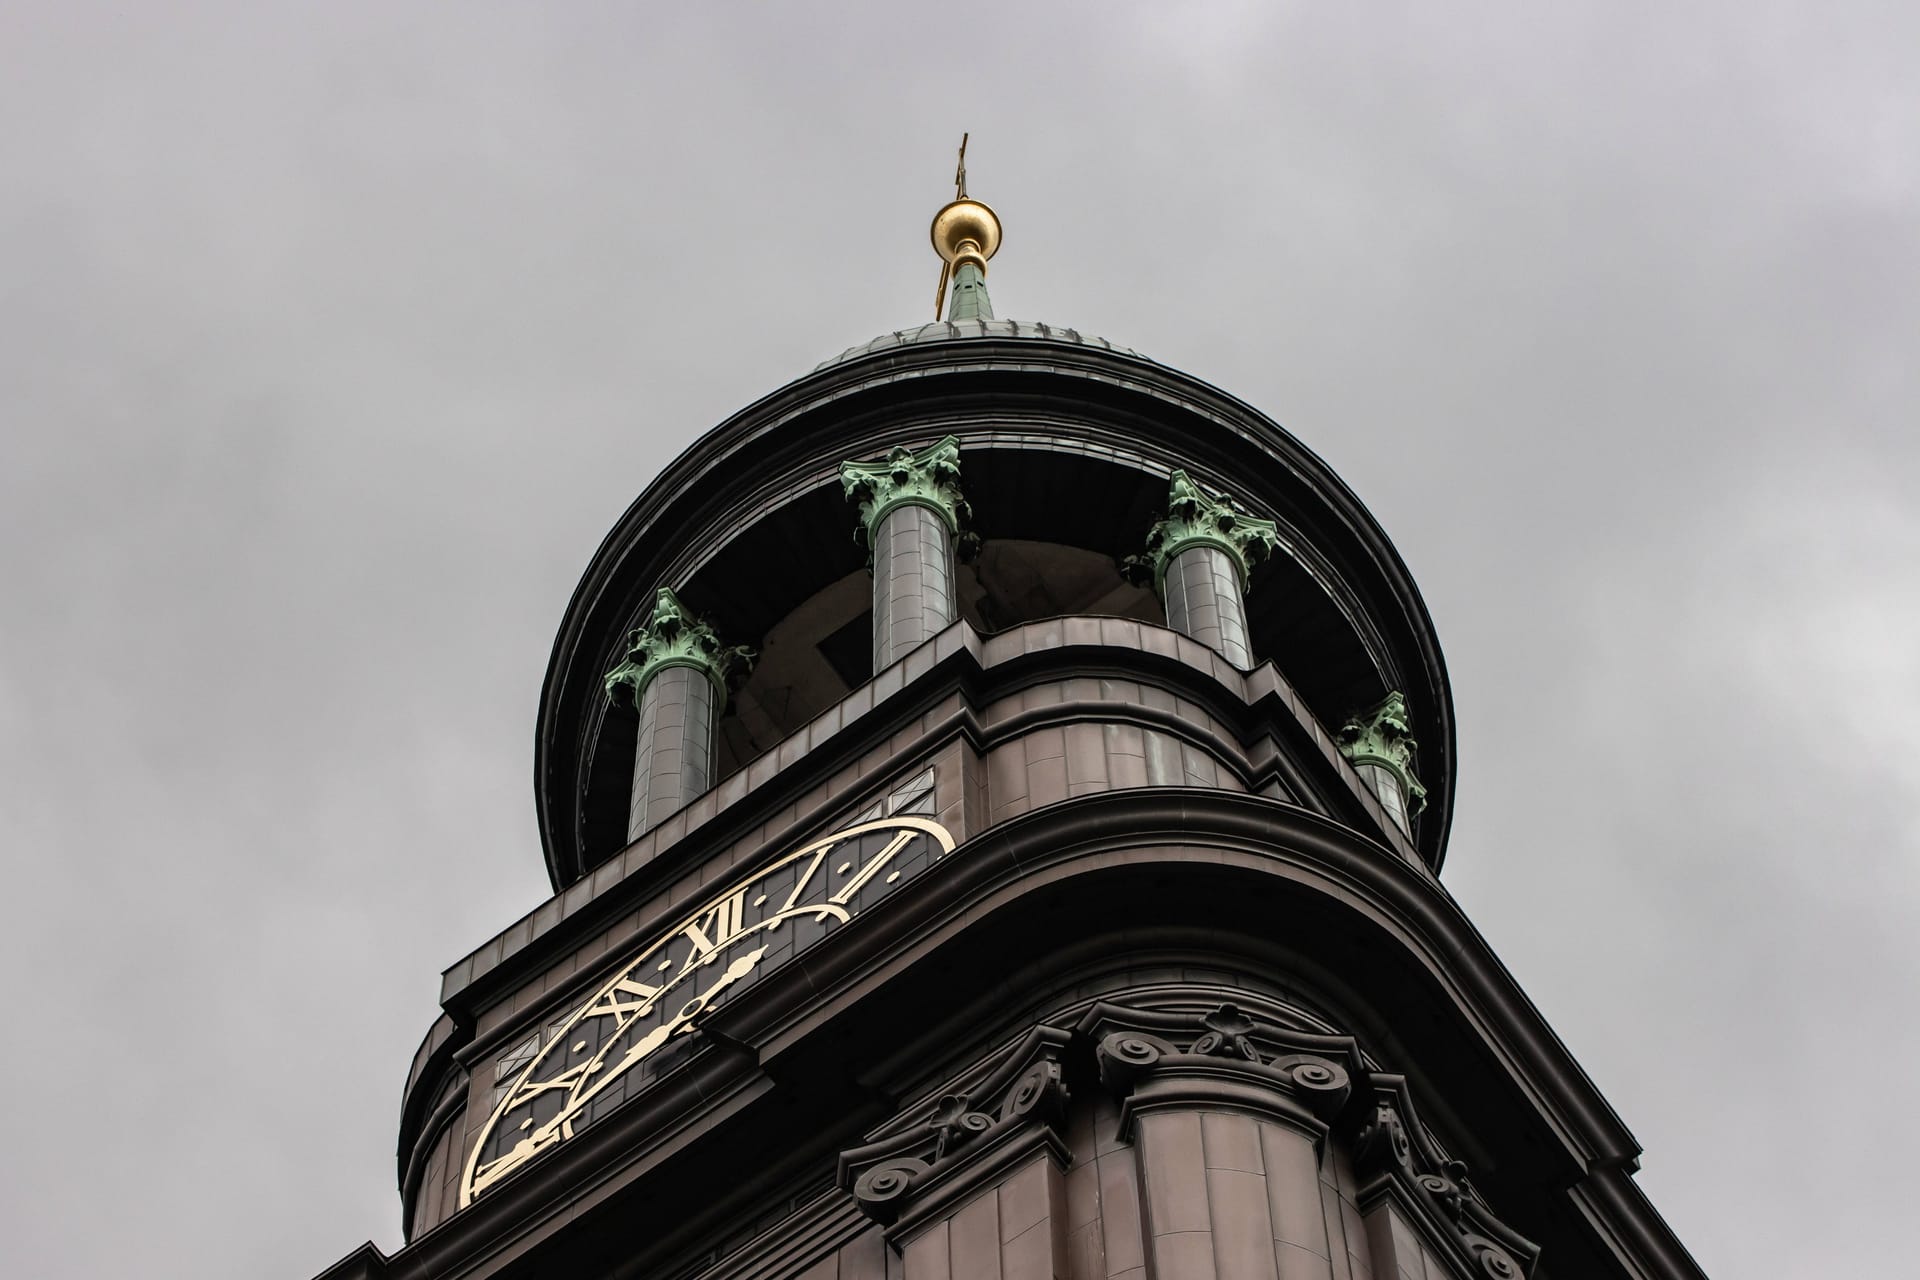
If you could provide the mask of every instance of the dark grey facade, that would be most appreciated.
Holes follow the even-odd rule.
[[[1254,409],[1190,377],[1076,331],[993,319],[924,325],[852,350],[742,411],[690,447],[627,511],[594,558],[562,622],[539,711],[535,792],[554,896],[453,965],[405,1088],[398,1157],[408,1244],[390,1257],[367,1245],[327,1277],[747,1277],[864,1280],[1088,1278],[1694,1277],[1700,1272],[1632,1181],[1639,1148],[1440,884],[1453,791],[1453,710],[1437,639],[1399,555],[1353,494],[1303,445]]]

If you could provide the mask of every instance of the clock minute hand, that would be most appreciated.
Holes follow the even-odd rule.
[[[545,1129],[557,1129],[574,1118],[610,1084],[660,1048],[672,1035],[689,1029],[688,1024],[724,990],[747,976],[765,955],[767,948],[761,947],[735,959],[712,986],[687,1001],[674,1017],[655,1027],[631,1045],[610,1070],[600,1073],[591,1087],[573,1097],[564,1109],[549,1121]]]

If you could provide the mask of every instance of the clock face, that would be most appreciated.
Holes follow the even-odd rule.
[[[952,850],[954,841],[944,827],[924,817],[893,816],[854,825],[808,844],[724,890],[698,908],[622,969],[559,1025],[500,1096],[472,1149],[461,1180],[460,1206],[606,1113],[683,1057],[702,1016],[878,901],[902,882]]]

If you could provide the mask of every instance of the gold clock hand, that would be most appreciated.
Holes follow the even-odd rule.
[[[600,1075],[591,1088],[578,1095],[543,1128],[557,1128],[575,1116],[614,1080],[659,1049],[672,1036],[687,1029],[692,1019],[705,1010],[719,994],[748,975],[769,950],[763,946],[736,958],[712,985],[685,1003],[674,1017],[657,1026],[630,1046],[614,1068]]]
[[[763,946],[735,959],[713,985],[685,1004],[673,1019],[660,1025],[630,1048],[626,1056],[629,1062],[639,1061],[653,1052],[667,1039],[685,1029],[694,1017],[705,1010],[721,992],[741,980],[755,968],[769,949]]]

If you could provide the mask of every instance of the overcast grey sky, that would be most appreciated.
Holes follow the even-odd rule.
[[[723,416],[848,345],[926,317],[937,268],[924,232],[969,129],[971,187],[1007,224],[991,286],[1001,316],[1073,324],[1192,372],[1259,405],[1325,456],[1374,510],[1422,585],[1451,665],[1460,729],[1460,802],[1445,880],[1647,1148],[1642,1184],[1712,1274],[1812,1277],[1909,1271],[1920,1127],[1908,1082],[1920,1060],[1920,377],[1920,9],[1909,2],[1639,4],[716,6],[591,3],[0,3],[0,854],[5,863],[0,1270],[11,1276],[305,1277],[365,1239],[399,1245],[393,1154],[399,1089],[448,964],[545,895],[530,789],[535,697],[563,606],[600,537],[664,462]]]

